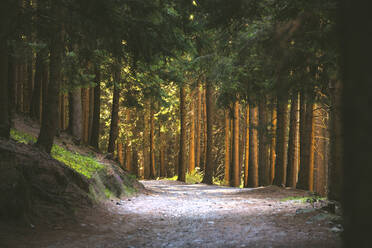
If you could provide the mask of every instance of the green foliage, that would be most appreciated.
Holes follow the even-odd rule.
[[[63,163],[74,170],[90,179],[93,174],[97,171],[104,169],[104,166],[98,162],[93,157],[82,155],[78,153],[67,150],[62,147],[54,144],[51,152],[51,156],[55,159]],[[36,138],[31,135],[23,132],[13,129],[11,131],[11,137],[15,140],[19,142],[27,144],[36,142]]]

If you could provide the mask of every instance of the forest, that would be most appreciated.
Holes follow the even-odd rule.
[[[65,214],[79,208],[114,201],[120,207],[133,187],[139,196],[133,196],[133,204],[147,193],[152,196],[138,205],[143,224],[153,217],[145,209],[157,216],[164,194],[175,194],[186,208],[193,209],[194,194],[217,202],[226,197],[257,197],[257,204],[274,199],[276,204],[292,207],[292,203],[277,203],[280,197],[305,197],[301,206],[306,206],[305,212],[336,218],[339,222],[329,235],[319,230],[319,240],[315,236],[307,241],[289,231],[288,240],[272,240],[263,235],[261,241],[249,240],[247,232],[241,234],[240,243],[206,243],[180,243],[169,238],[168,244],[121,241],[110,246],[103,243],[88,247],[314,247],[370,247],[372,228],[372,185],[369,176],[372,171],[372,161],[370,156],[372,119],[370,114],[372,92],[370,70],[372,18],[366,0],[357,4],[350,1],[260,0],[193,0],[2,0],[0,11],[0,192],[0,222],[11,223],[20,219],[33,227],[44,211],[57,215],[57,208]],[[0,225],[0,247],[27,247],[14,243],[19,237],[12,224]],[[191,222],[192,214],[171,202],[165,211],[173,211]],[[277,217],[262,210],[267,221],[289,222],[284,216]],[[223,215],[213,211],[213,218],[205,223],[214,224]],[[57,247],[85,247],[83,243],[66,243]],[[29,247],[51,247],[49,243],[29,243]],[[150,240],[156,237],[148,234],[156,230],[155,226],[143,234]],[[197,211],[208,206],[198,200],[195,205],[201,204]],[[136,211],[127,207],[122,212]],[[122,230],[124,240],[128,230]],[[248,216],[256,218],[257,211]],[[263,234],[274,231],[262,229]],[[198,232],[205,227],[194,227]]]

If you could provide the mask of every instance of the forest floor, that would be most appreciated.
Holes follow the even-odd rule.
[[[289,198],[309,196],[307,192],[299,190],[286,189],[273,186],[251,189],[242,189],[198,184],[190,185],[174,181],[161,180],[157,181],[142,181],[147,190],[140,194],[129,198],[112,200],[95,209],[89,211],[75,223],[62,223],[48,227],[18,228],[9,233],[0,228],[0,240],[5,241],[0,247],[8,248],[84,248],[161,247],[273,247],[341,247],[339,218],[324,211],[319,206]]]

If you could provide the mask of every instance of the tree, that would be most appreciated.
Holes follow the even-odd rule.
[[[190,134],[189,153],[189,173],[194,173],[195,169],[195,104],[193,99],[192,100],[191,98],[191,102],[190,121]],[[192,98],[193,98],[193,94],[192,93]]]
[[[343,151],[342,164],[343,186],[342,190],[343,194],[342,199],[344,223],[343,246],[347,248],[352,247],[369,247],[371,243],[371,238],[370,234],[372,219],[372,214],[370,210],[372,207],[372,189],[371,180],[372,166],[370,152],[372,145],[371,134],[372,116],[368,114],[371,106],[371,95],[372,97],[370,61],[372,50],[370,45],[372,41],[370,33],[365,30],[371,30],[372,24],[369,9],[369,1],[361,1],[357,3],[346,0],[341,1],[340,16],[340,41],[342,56],[342,93],[341,104],[343,139]]]
[[[212,147],[213,149],[213,122],[214,118],[213,99],[213,87],[212,82],[208,79],[207,78],[206,85],[206,105],[206,140],[206,152],[205,173],[202,182],[208,184],[213,184],[213,173],[214,169],[213,152]]]
[[[119,120],[119,111],[120,91],[120,87],[119,85],[121,81],[121,75],[120,68],[119,64],[116,64],[114,71],[114,82],[113,97],[113,101],[111,114],[111,118],[110,133],[107,151],[109,152],[107,153],[113,153],[115,150],[115,146],[116,140],[118,137],[119,132],[118,128]]]
[[[233,105],[233,122],[232,143],[232,149],[231,174],[231,178],[230,185],[233,187],[239,187],[240,185],[240,177],[239,156],[239,124],[240,114],[239,116],[240,105],[238,100],[235,100],[234,104]]]
[[[296,187],[298,170],[298,146],[297,142],[298,138],[298,114],[299,116],[298,107],[298,93],[296,92],[292,94],[291,101],[290,120],[288,148],[288,155],[286,179],[286,186],[294,188]]]
[[[48,86],[48,92],[47,97],[45,100],[45,106],[43,109],[43,117],[37,143],[38,147],[48,153],[50,153],[52,148],[54,138],[57,132],[59,117],[58,109],[59,103],[59,95],[62,78],[62,61],[64,53],[65,41],[64,43],[65,38],[64,29],[62,21],[63,17],[63,8],[58,1],[51,3],[51,15],[55,17],[54,21],[51,25],[51,31],[52,35],[50,45],[50,78],[51,82]]]
[[[259,103],[259,185],[261,185],[265,186],[270,184],[270,168],[268,162],[269,162],[268,157],[269,157],[268,150],[267,127],[268,126],[267,119],[267,111],[266,100],[263,96]]]
[[[249,150],[250,138],[250,106],[251,105],[247,104],[246,109],[246,128],[245,126],[246,131],[245,148],[244,170],[244,187],[248,187],[248,182],[249,168],[250,148]]]
[[[259,183],[258,182],[258,129],[257,131],[258,125],[258,107],[256,106],[251,106],[250,111],[250,127],[249,154],[250,154],[248,177],[248,186],[251,187],[258,187]]]
[[[100,70],[96,65],[95,70],[95,84],[96,84],[94,88],[94,108],[93,112],[92,129],[90,143],[91,146],[97,149],[99,148],[99,143],[100,123],[100,116],[101,96],[101,74]]]
[[[181,85],[183,86],[180,86],[180,123],[181,127],[180,130],[179,149],[179,153],[178,157],[179,161],[178,166],[178,176],[177,180],[179,181],[186,182],[186,117],[187,113],[186,106],[186,90],[185,85]]]
[[[277,109],[277,113],[276,146],[276,158],[275,171],[275,175],[273,183],[275,185],[281,186],[285,185],[286,175],[287,149],[287,134],[288,122],[287,118],[288,114],[288,101],[285,97],[280,98],[278,97]]]
[[[226,109],[225,112],[225,154],[224,153],[225,157],[224,164],[225,165],[224,169],[224,180],[226,185],[230,185],[230,113],[229,109]]]

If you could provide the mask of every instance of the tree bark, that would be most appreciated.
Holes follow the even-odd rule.
[[[62,61],[64,50],[64,35],[63,26],[61,22],[62,18],[62,13],[61,7],[58,3],[52,2],[51,5],[51,12],[57,21],[51,25],[53,25],[53,31],[52,39],[50,47],[50,79],[52,83],[48,85],[48,92],[46,100],[45,108],[43,108],[43,118],[39,135],[37,142],[37,146],[41,149],[50,154],[52,148],[53,142],[58,128],[59,112],[58,114],[59,98],[60,86],[62,78]]]
[[[288,114],[288,101],[286,98],[278,99],[277,108],[277,126],[276,151],[275,177],[272,184],[280,186],[285,186],[286,181],[287,149],[287,144]]]
[[[206,139],[206,155],[205,170],[205,174],[202,182],[208,184],[213,184],[213,173],[214,169],[213,150],[212,151],[213,145],[213,122],[214,118],[213,99],[213,87],[212,83],[208,80],[206,82],[206,116]]]
[[[201,88],[200,81],[198,81],[197,92],[197,106],[196,111],[197,109],[197,116],[196,135],[196,156],[196,166],[200,168],[201,166],[201,148],[202,128],[202,92]]]
[[[180,126],[181,124],[180,133],[179,146],[179,150],[178,161],[179,159],[178,168],[178,176],[177,180],[179,181],[186,182],[186,120],[187,114],[186,105],[185,100],[186,102],[186,89],[184,85],[183,85],[181,86],[180,87]]]
[[[89,100],[90,102],[89,95],[89,88],[82,88],[81,91],[81,95],[82,113],[82,124],[83,122],[82,129],[82,140],[84,144],[88,144],[89,136]]]
[[[356,247],[366,248],[371,246],[372,214],[372,187],[371,183],[372,167],[371,146],[372,148],[372,116],[370,115],[372,90],[371,85],[371,72],[370,63],[372,52],[372,38],[370,32],[372,25],[370,11],[370,1],[364,1],[356,2],[348,0],[343,0],[341,3],[340,23],[339,25],[341,33],[340,40],[341,41],[343,82],[342,91],[341,104],[341,115],[343,126],[339,127],[343,135],[342,156],[343,171],[341,177],[344,175],[343,180],[343,199],[342,197],[344,231],[342,236],[344,241],[343,247],[347,248]],[[337,148],[333,147],[333,157],[338,153]]]
[[[250,129],[249,152],[250,156],[249,157],[249,163],[248,182],[248,187],[258,187],[258,129],[257,131],[258,125],[258,110],[257,106],[252,106],[250,109]]]
[[[144,103],[144,118],[143,143],[143,172],[145,180],[150,178],[150,129],[149,125],[150,115],[150,100],[151,99],[147,98]]]
[[[190,123],[190,134],[189,153],[189,173],[194,173],[195,169],[195,104],[193,99],[191,99],[191,109],[190,116],[191,114]]]
[[[150,116],[150,179],[155,179],[156,177],[155,157],[155,129],[154,110],[154,104],[152,101],[151,105]]]
[[[271,124],[272,126],[270,151],[270,184],[272,184],[275,176],[275,172],[276,154],[276,143],[277,117],[277,113],[276,108],[274,105],[272,111]]]
[[[119,84],[121,79],[120,72],[120,68],[116,68],[114,74],[114,79],[115,83],[114,84],[113,96],[113,100],[111,116],[110,133],[109,137],[108,150],[107,148],[108,153],[114,153],[115,148],[115,144],[118,137],[118,133],[119,129],[118,130],[119,118],[119,111],[120,91]]]
[[[231,177],[230,186],[235,187],[239,187],[240,185],[240,180],[239,159],[239,122],[240,118],[239,111],[240,105],[238,100],[236,100],[233,105],[233,130],[232,137],[233,135],[232,151],[231,172]]]
[[[38,52],[36,56],[35,72],[34,77],[34,88],[31,100],[31,105],[30,114],[32,119],[39,121],[41,120],[41,109],[42,89],[42,85],[43,75],[45,68],[45,60],[47,55],[44,53],[46,53],[44,48],[43,50]]]
[[[342,85],[340,81],[335,80],[331,82],[331,101],[332,105],[330,115],[330,136],[331,144],[330,142],[331,150],[330,154],[331,156],[329,163],[328,174],[328,197],[330,200],[341,201],[342,197],[343,174],[342,171],[343,144],[342,143],[343,139],[342,128],[342,106],[341,102],[342,92]]]
[[[69,94],[69,132],[73,137],[74,138],[76,143],[79,144],[82,142],[82,132],[83,134],[82,128],[83,130],[82,123],[82,114],[81,93],[81,89],[79,88],[74,88]]]
[[[298,177],[297,188],[306,190],[313,191],[314,159],[314,115],[313,117],[314,103],[307,103],[305,121],[306,121],[304,139],[300,149],[303,149],[302,153],[303,157],[301,158],[299,174]]]
[[[298,98],[298,93],[296,92],[292,94],[291,102],[290,123],[288,147],[288,158],[287,169],[286,186],[294,188],[296,187],[298,170],[298,146],[297,142],[298,138],[298,121],[299,117],[298,104],[299,103]]]
[[[268,162],[269,155],[268,152],[267,128],[268,123],[267,118],[267,113],[266,100],[263,96],[259,103],[259,185],[264,186],[269,185],[270,183],[270,170]]]
[[[230,113],[229,109],[226,109],[225,112],[225,158],[224,179],[226,185],[230,185]]]
[[[248,183],[249,167],[249,163],[250,153],[249,149],[250,139],[250,108],[249,104],[247,104],[246,111],[246,125],[245,127],[246,131],[245,148],[244,173],[244,187],[248,187]]]
[[[91,146],[97,149],[99,148],[99,143],[100,123],[100,115],[101,95],[101,90],[100,86],[101,82],[101,74],[100,70],[96,65],[95,70],[95,82],[96,86],[94,88],[94,104],[92,125],[92,129],[90,143]]]
[[[6,40],[2,39],[0,42],[0,114],[0,137],[8,139],[10,136],[10,112],[9,108],[10,108],[9,102],[8,75],[8,46]]]

